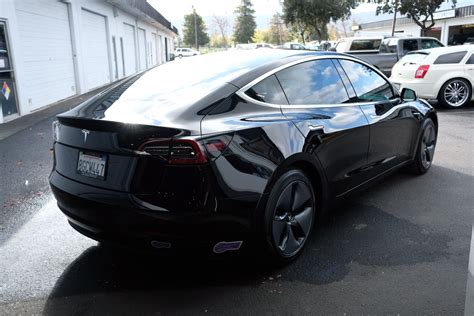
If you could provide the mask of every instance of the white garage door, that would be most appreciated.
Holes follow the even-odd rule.
[[[135,27],[131,25],[124,23],[123,49],[125,73],[126,76],[130,75],[136,72],[137,69],[136,64],[135,33]]]
[[[145,30],[138,28],[138,39],[139,59],[139,69],[142,70],[146,69],[146,43]]]
[[[157,64],[157,35],[156,33],[152,33],[152,38],[150,48],[150,53],[151,65],[154,66]]]
[[[30,111],[76,94],[76,88],[69,18],[66,4],[56,1],[24,0],[21,5],[16,5],[17,21],[19,32],[19,43],[23,57],[24,66],[21,78],[21,92],[24,101],[23,108]]]
[[[81,15],[82,27],[81,31],[82,35],[82,44],[83,62],[85,82],[85,89],[90,90],[110,82],[110,73],[108,51],[106,26],[105,17],[82,9]]]

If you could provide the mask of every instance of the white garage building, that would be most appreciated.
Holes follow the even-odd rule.
[[[167,61],[173,49],[173,43],[178,30],[144,0],[0,0],[0,123],[39,109],[58,101],[110,83]]]

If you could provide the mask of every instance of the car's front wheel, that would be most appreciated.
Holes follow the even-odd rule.
[[[310,180],[307,177],[301,170],[293,169],[284,173],[276,182],[271,190],[264,215],[264,219],[266,246],[271,259],[279,263],[286,263],[291,261],[297,257],[301,252],[312,230],[316,209],[315,197]]]
[[[438,100],[444,107],[451,108],[459,108],[464,106],[469,103],[471,99],[472,91],[470,84],[466,80],[459,78],[448,80],[443,86],[440,91],[438,96]]]

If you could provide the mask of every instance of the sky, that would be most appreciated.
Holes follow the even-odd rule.
[[[229,16],[233,14],[234,9],[240,4],[240,0],[146,0],[166,18],[170,21],[179,21],[183,19],[184,14],[189,14],[192,10],[193,4],[198,14],[202,16],[211,16],[216,15],[220,16],[225,15]],[[276,11],[281,12],[280,0],[252,0],[253,5],[257,15],[273,15]]]
[[[233,23],[233,13],[235,8],[240,4],[241,0],[146,0],[153,6],[181,32],[185,14],[191,13],[193,4],[198,14],[204,18],[209,31],[212,31],[212,15],[224,16],[228,16],[231,26]],[[257,25],[257,29],[267,28],[272,15],[276,12],[282,12],[281,4],[282,0],[251,0],[254,6]],[[383,15],[375,16],[376,5],[372,3],[365,3],[358,6],[352,13],[352,18],[359,23],[366,23],[391,18],[391,15]],[[474,4],[474,0],[457,0],[457,7]],[[451,3],[443,3],[440,10],[451,9]],[[233,31],[230,28],[229,32]]]

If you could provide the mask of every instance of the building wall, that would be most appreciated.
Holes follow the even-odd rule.
[[[449,26],[465,25],[474,24],[474,16],[470,16],[468,17],[458,17],[446,19],[438,20],[436,21],[435,28],[441,28],[441,36],[440,41],[447,46],[449,37]],[[420,36],[421,30],[419,26],[414,23],[412,23],[405,25],[397,25],[395,29],[397,33],[406,35],[411,36]],[[366,36],[369,34],[390,35],[392,30],[391,26],[384,26],[386,27],[372,28],[364,28],[362,32],[357,32]]]
[[[134,27],[135,39],[138,39],[138,29],[144,29],[146,54],[142,51],[142,67],[139,67],[139,51],[138,42],[135,42],[135,70],[126,72],[126,76],[137,72],[141,69],[147,69],[166,61],[164,39],[168,37],[168,53],[172,52],[175,34],[163,26],[148,23],[101,0],[0,0],[0,20],[6,22],[10,45],[9,51],[14,70],[19,114],[24,115],[72,95],[84,93],[92,89],[125,77],[124,66],[120,39],[124,37],[124,22]],[[47,18],[53,9],[62,14],[62,7],[67,8],[67,14],[61,16],[61,23],[55,17]],[[69,30],[64,22],[64,18],[69,19]],[[101,25],[105,30],[94,28]],[[53,80],[61,77],[65,77],[60,80]],[[157,43],[151,43],[156,38]],[[97,50],[90,49],[97,46]],[[2,119],[0,114],[0,124]]]

